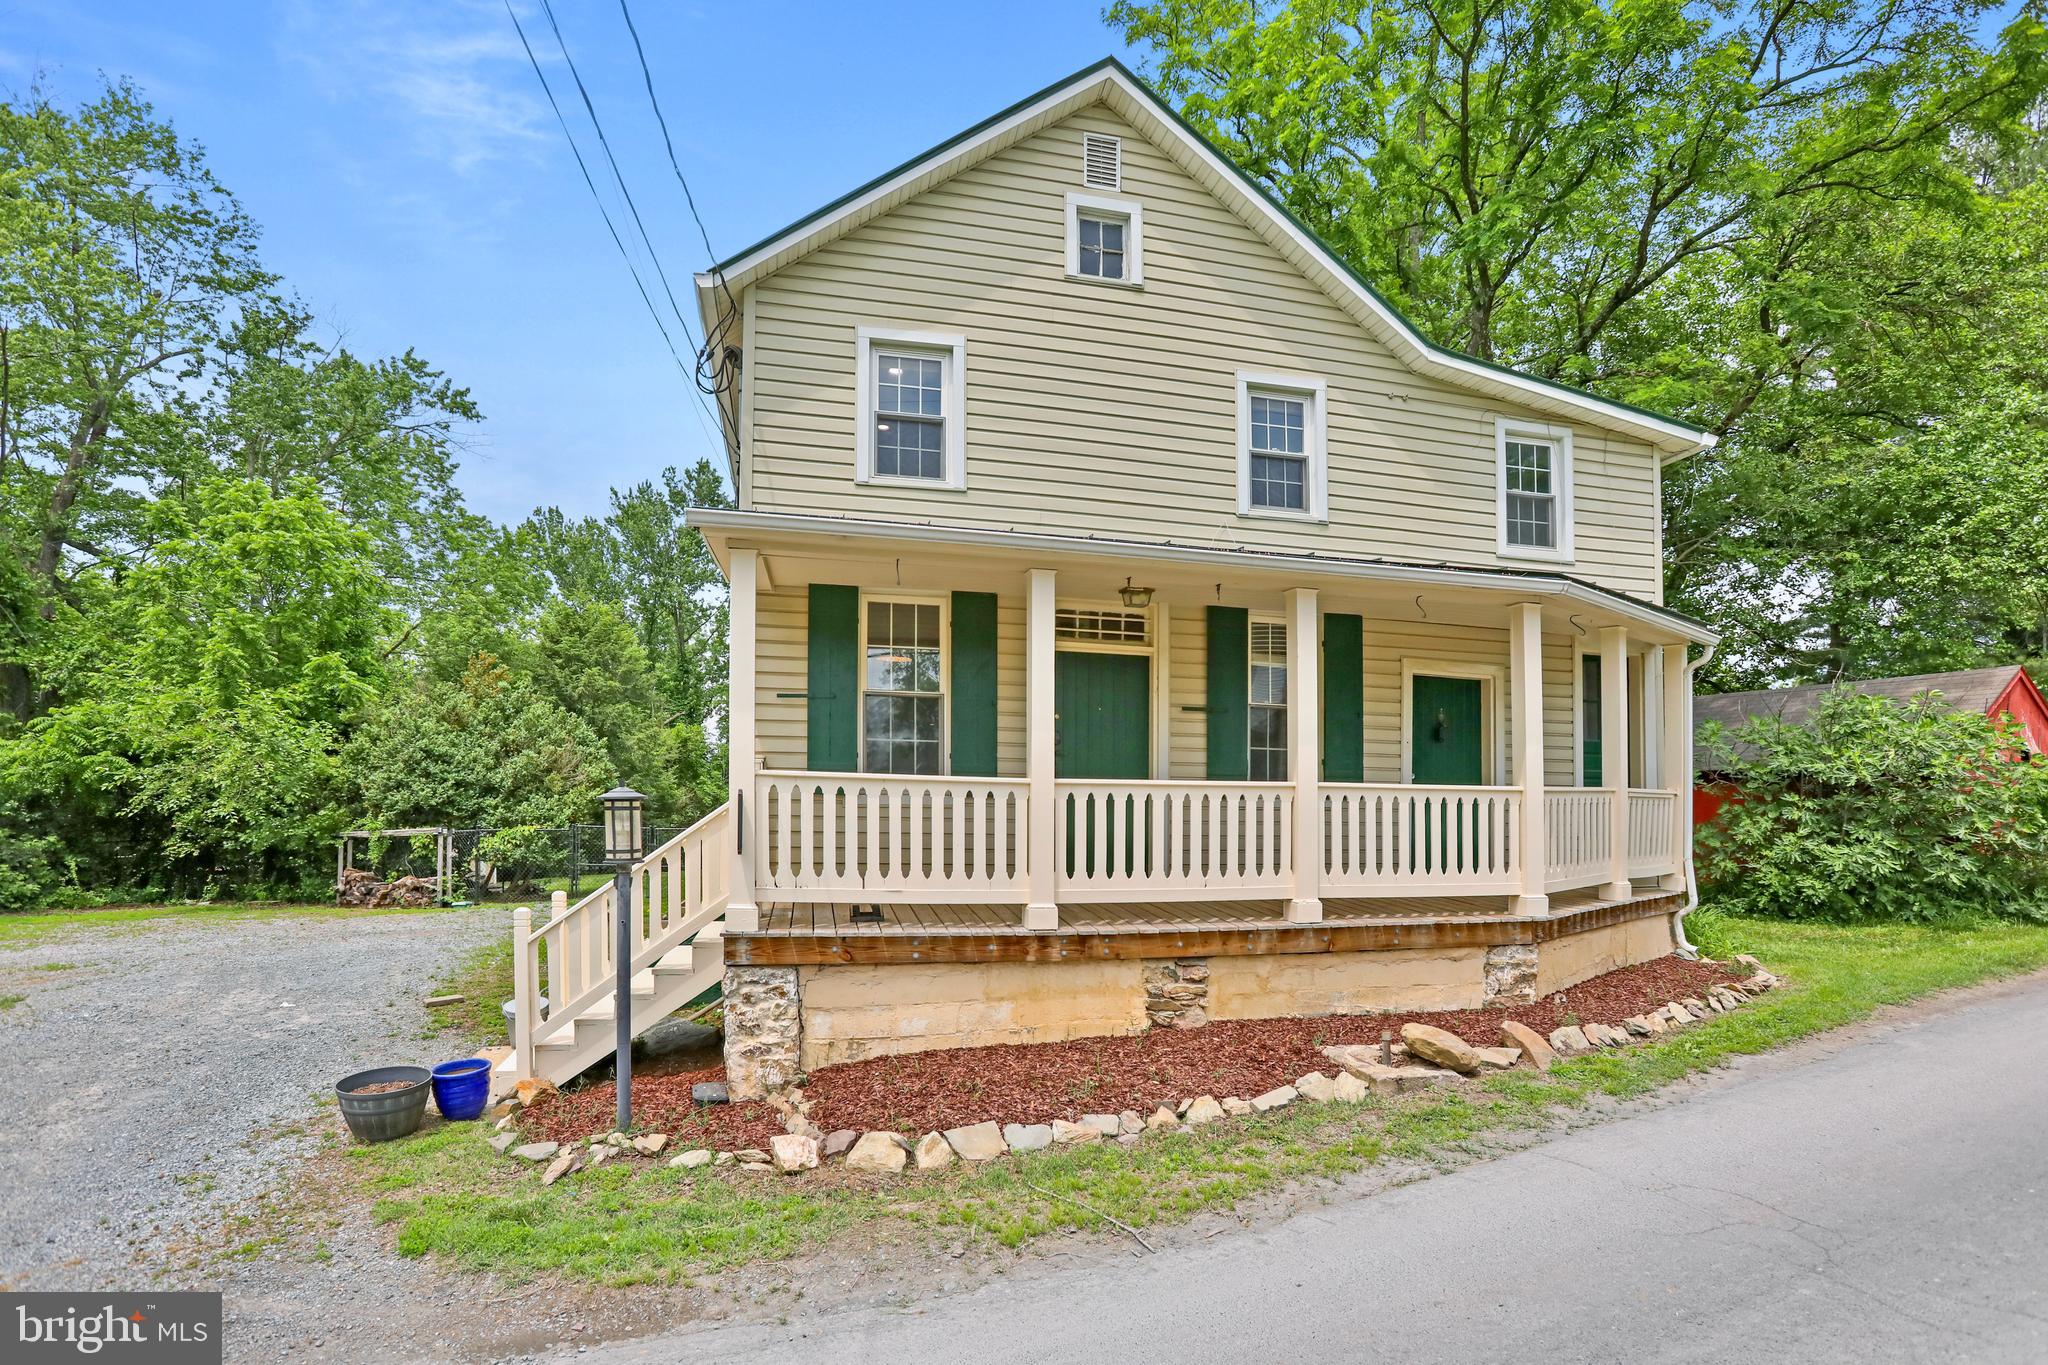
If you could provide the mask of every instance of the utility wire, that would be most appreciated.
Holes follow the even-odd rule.
[[[715,347],[738,313],[738,307],[723,273],[715,267],[718,257],[675,152],[669,128],[659,103],[649,64],[626,0],[620,0],[621,11],[643,73],[643,79],[651,106],[662,133],[668,158],[697,228],[713,273],[727,305],[726,312],[720,319],[714,332],[708,335],[698,358],[698,378],[700,387],[708,386],[713,393],[724,393],[730,385],[729,367],[722,354],[713,354]]]
[[[505,7],[525,52],[570,147],[573,157],[614,243],[626,265],[639,293],[679,372],[690,384],[701,421],[709,415],[705,408],[703,397],[692,380],[691,372],[683,363],[670,335],[637,267],[620,234],[596,186],[585,159],[556,98],[518,19],[510,0],[505,0]],[[685,336],[694,349],[694,341],[685,325]],[[708,427],[705,434],[717,441]],[[658,259],[655,266],[659,270]]]

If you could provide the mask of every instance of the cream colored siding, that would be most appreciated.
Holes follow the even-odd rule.
[[[748,497],[757,510],[814,512],[1496,566],[1495,418],[1556,420],[1416,376],[1224,206],[1115,116],[1098,105],[1047,129],[759,282],[750,293]],[[854,483],[855,327],[868,324],[966,336],[967,489],[961,492]],[[1236,510],[1236,375],[1240,370],[1323,378],[1329,386],[1330,524],[1241,517]],[[1574,426],[1577,574],[1653,600],[1659,595],[1654,457],[1645,444],[1586,425]],[[1064,278],[1064,193],[1079,188],[1080,136],[1087,129],[1124,137],[1124,195],[1144,202],[1144,287],[1132,290]]]
[[[808,591],[800,588],[758,594],[756,687],[757,745],[762,764],[771,769],[804,769],[807,759],[807,669]]]
[[[1169,710],[1168,718],[1170,765],[1167,778],[1197,782],[1207,778],[1206,717],[1207,694],[1206,613],[1202,606],[1170,605]]]
[[[1027,749],[1025,699],[1027,601],[1021,596],[997,596],[997,752],[999,777],[1026,777]]]

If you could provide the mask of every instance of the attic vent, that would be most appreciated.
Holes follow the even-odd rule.
[[[1120,139],[1109,135],[1086,133],[1083,138],[1084,166],[1084,184],[1090,188],[1114,191],[1120,189]]]

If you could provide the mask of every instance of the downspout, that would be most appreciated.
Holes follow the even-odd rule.
[[[1684,934],[1683,919],[1699,905],[1699,893],[1694,854],[1695,842],[1688,833],[1682,862],[1686,884],[1686,901],[1672,921],[1672,930],[1678,956],[1687,960],[1699,960],[1700,953]],[[1686,668],[1686,712],[1683,732],[1686,737],[1686,762],[1683,777],[1685,785],[1679,795],[1680,800],[1690,800],[1696,768],[1693,758],[1693,736],[1695,732],[1693,720],[1694,678],[1698,670],[1705,666],[1715,653],[1716,642],[1709,642],[1698,660],[1689,663]],[[1688,832],[1692,826],[1688,819]]]

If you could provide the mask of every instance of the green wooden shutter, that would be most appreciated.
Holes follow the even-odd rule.
[[[856,587],[813,583],[809,589],[807,672],[807,766],[818,771],[855,771],[858,767],[858,714],[860,675],[860,646],[859,591]]]
[[[994,776],[997,770],[996,719],[997,715],[996,646],[997,599],[993,593],[954,592],[951,596],[951,774]]]
[[[1249,764],[1248,735],[1248,610],[1241,608],[1211,606],[1207,607],[1207,779],[1214,781],[1246,781]]]
[[[1330,782],[1363,782],[1363,663],[1362,616],[1328,613],[1323,619],[1323,779]]]

